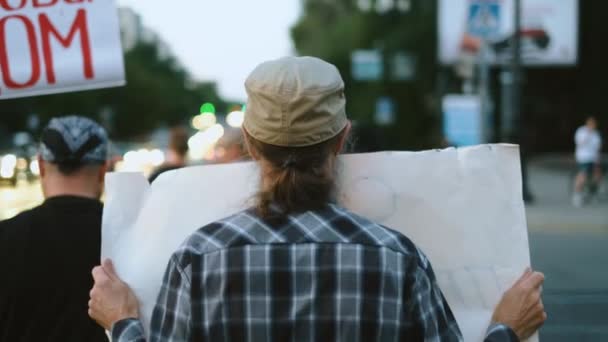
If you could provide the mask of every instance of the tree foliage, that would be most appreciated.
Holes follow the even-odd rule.
[[[202,102],[207,101],[215,103],[221,108],[223,103],[216,90],[214,84],[194,82],[186,70],[180,66],[174,57],[160,58],[157,44],[152,43],[139,43],[136,47],[125,54],[125,64],[127,84],[123,87],[103,89],[90,91],[43,96],[0,101],[0,135],[3,125],[5,131],[14,132],[26,129],[27,117],[35,113],[43,124],[53,117],[74,114],[88,116],[104,123],[109,127],[114,138],[121,139],[128,139],[148,132],[163,124],[173,124],[184,121],[196,114]]]
[[[297,52],[302,55],[316,56],[334,64],[339,68],[346,83],[349,116],[359,124],[362,142],[367,149],[408,148],[412,149],[433,146],[438,139],[436,134],[438,123],[434,98],[436,72],[436,1],[419,0],[413,2],[413,8],[407,13],[401,13],[395,10],[384,14],[379,14],[373,11],[366,13],[359,11],[355,0],[304,0],[303,15],[292,29],[292,36]],[[351,52],[360,49],[377,49],[383,52],[386,67],[390,65],[389,58],[398,52],[406,52],[416,59],[416,77],[410,81],[391,81],[389,68],[383,80],[376,82],[356,82],[351,76]],[[381,96],[390,96],[396,103],[396,123],[388,128],[375,127],[373,123],[376,101]]]

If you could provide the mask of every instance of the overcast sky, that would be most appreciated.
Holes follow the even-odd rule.
[[[300,10],[300,0],[184,0],[172,1],[150,0],[118,0],[118,5],[131,7],[143,17],[144,25],[156,31],[171,47],[174,53],[198,80],[217,80],[221,96],[229,100],[245,100],[244,81],[249,72],[258,64],[263,61],[289,55],[294,53],[290,37],[289,29],[297,20]]]

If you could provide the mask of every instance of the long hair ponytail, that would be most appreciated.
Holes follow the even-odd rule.
[[[334,193],[336,182],[336,157],[338,145],[346,132],[344,131],[335,137],[319,144],[303,147],[284,147],[267,144],[259,141],[245,133],[249,148],[253,149],[252,153],[258,155],[262,173],[262,184],[256,198],[256,209],[261,217],[269,217],[275,214],[283,215],[296,212],[319,209],[331,202]]]

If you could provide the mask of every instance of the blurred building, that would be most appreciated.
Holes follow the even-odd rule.
[[[140,15],[132,9],[128,7],[119,7],[119,20],[121,29],[123,48],[125,52],[129,52],[140,42],[157,45],[158,51],[158,57],[162,60],[166,60],[173,57],[173,54],[169,44],[160,37],[157,32],[144,26]],[[176,69],[182,68],[182,66],[176,59]]]
[[[134,11],[130,8],[126,7],[120,7],[119,10],[119,19],[121,30],[123,48],[125,52],[132,50],[142,38],[144,32],[144,28],[142,22],[141,16]]]

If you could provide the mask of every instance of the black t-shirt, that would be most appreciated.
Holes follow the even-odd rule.
[[[12,219],[0,223],[0,342],[42,341],[108,341],[104,330],[87,316],[89,292],[93,285],[91,271],[100,261],[102,205],[99,201],[80,197],[62,196],[48,199],[40,206],[19,215]]]

